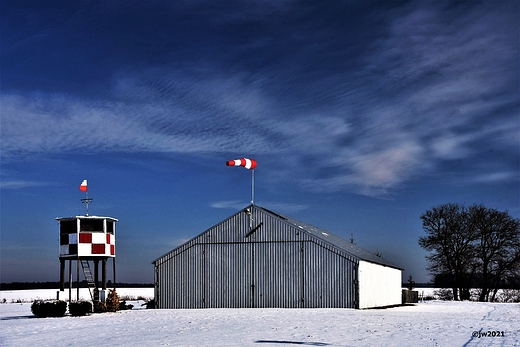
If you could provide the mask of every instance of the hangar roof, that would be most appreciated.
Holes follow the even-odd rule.
[[[294,226],[326,242],[331,244],[352,255],[365,261],[391,267],[402,270],[403,269],[385,259],[358,246],[324,229],[319,228],[301,221],[288,217],[287,217],[254,204],[254,207],[262,210],[284,220],[285,222]],[[252,208],[252,204],[244,209]]]

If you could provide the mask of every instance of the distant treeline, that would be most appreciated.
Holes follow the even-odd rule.
[[[9,283],[0,283],[0,290],[16,290],[39,289],[59,289],[60,285],[60,282],[13,282]],[[151,283],[116,283],[116,288],[153,288],[155,284]],[[79,288],[86,288],[87,286],[85,281],[81,281],[79,284]],[[107,283],[107,288],[113,288],[113,284],[109,281]],[[72,287],[77,289],[77,283],[73,281]],[[65,284],[65,288],[69,288],[69,284],[67,281]]]
[[[503,279],[496,284],[496,289],[520,289],[520,277],[516,277],[510,276]],[[448,274],[441,274],[434,276],[434,286],[437,288],[451,288],[453,284],[452,277]],[[483,275],[480,273],[473,273],[469,279],[464,276],[461,277],[466,281],[468,288],[481,288],[483,280],[482,279]]]
[[[432,283],[417,283],[413,282],[412,287],[415,288],[434,288],[434,284]],[[403,282],[402,284],[402,288],[406,288],[410,286],[410,284],[408,281],[407,283]]]

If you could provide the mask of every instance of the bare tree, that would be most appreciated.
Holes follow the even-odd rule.
[[[454,300],[467,299],[469,294],[469,287],[470,275],[475,272],[474,265],[474,243],[476,236],[471,228],[467,228],[467,208],[458,204],[444,204],[427,211],[421,216],[423,223],[423,228],[428,235],[424,237],[419,237],[419,245],[432,253],[427,257],[429,264],[429,269],[432,274],[444,274],[449,276],[453,291]]]
[[[503,283],[507,277],[518,277],[520,270],[520,220],[512,218],[507,212],[502,212],[479,205],[473,205],[468,208],[458,204],[444,204],[427,211],[421,216],[423,223],[423,228],[427,235],[419,238],[419,245],[432,253],[427,256],[430,272],[434,275],[448,275],[453,291],[453,296],[455,300],[469,299],[469,288],[476,283],[481,289],[479,301],[494,301],[497,291]],[[474,277],[480,277],[477,282]]]
[[[474,228],[478,238],[476,244],[476,259],[481,276],[479,301],[490,301],[489,295],[492,293],[491,301],[494,301],[497,292],[504,279],[508,276],[514,276],[516,271],[520,266],[520,221],[509,216],[508,212],[502,212],[479,205],[474,205],[469,208],[469,215],[471,227]]]

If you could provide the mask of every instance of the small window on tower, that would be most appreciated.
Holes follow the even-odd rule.
[[[107,233],[112,234],[114,234],[114,222],[110,221],[107,220],[106,225],[107,223]]]
[[[99,232],[104,232],[103,224],[103,220],[102,219],[100,220],[96,219],[92,220],[83,219],[81,220],[80,221],[80,231]]]
[[[67,234],[76,233],[77,231],[77,225],[76,220],[71,220],[67,221],[64,220],[60,221],[60,234]]]

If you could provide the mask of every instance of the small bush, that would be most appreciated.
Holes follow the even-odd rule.
[[[49,301],[35,300],[31,306],[31,312],[39,318],[52,317],[60,317],[64,316],[67,308],[67,302],[60,300],[53,300]]]
[[[135,296],[129,295],[123,295],[121,296],[120,297],[120,301],[133,301],[137,300]]]
[[[98,302],[94,302],[94,312],[97,313],[102,313],[107,312],[107,310],[106,303],[104,302],[96,301]]]
[[[505,289],[500,292],[498,296],[497,301],[507,303],[520,303],[520,290],[516,289]]]
[[[109,312],[115,312],[119,310],[120,304],[119,297],[116,291],[110,289],[105,302],[95,302],[94,305],[94,312],[98,313]]]
[[[69,305],[69,313],[73,316],[84,316],[89,314],[92,313],[92,306],[91,302],[87,301],[77,301],[75,302],[71,302]]]
[[[118,310],[131,310],[134,306],[132,304],[128,304],[127,306],[126,301],[125,302],[124,300],[120,302]]]
[[[434,291],[434,295],[440,300],[446,301],[450,301],[453,300],[453,295],[452,290],[444,288],[442,288]]]
[[[115,312],[119,309],[120,303],[119,296],[116,291],[115,289],[113,290],[109,290],[106,301],[106,308],[108,312]]]
[[[146,308],[149,309],[155,309],[155,301],[156,300],[152,299],[148,301],[144,304],[142,306],[146,305]]]

